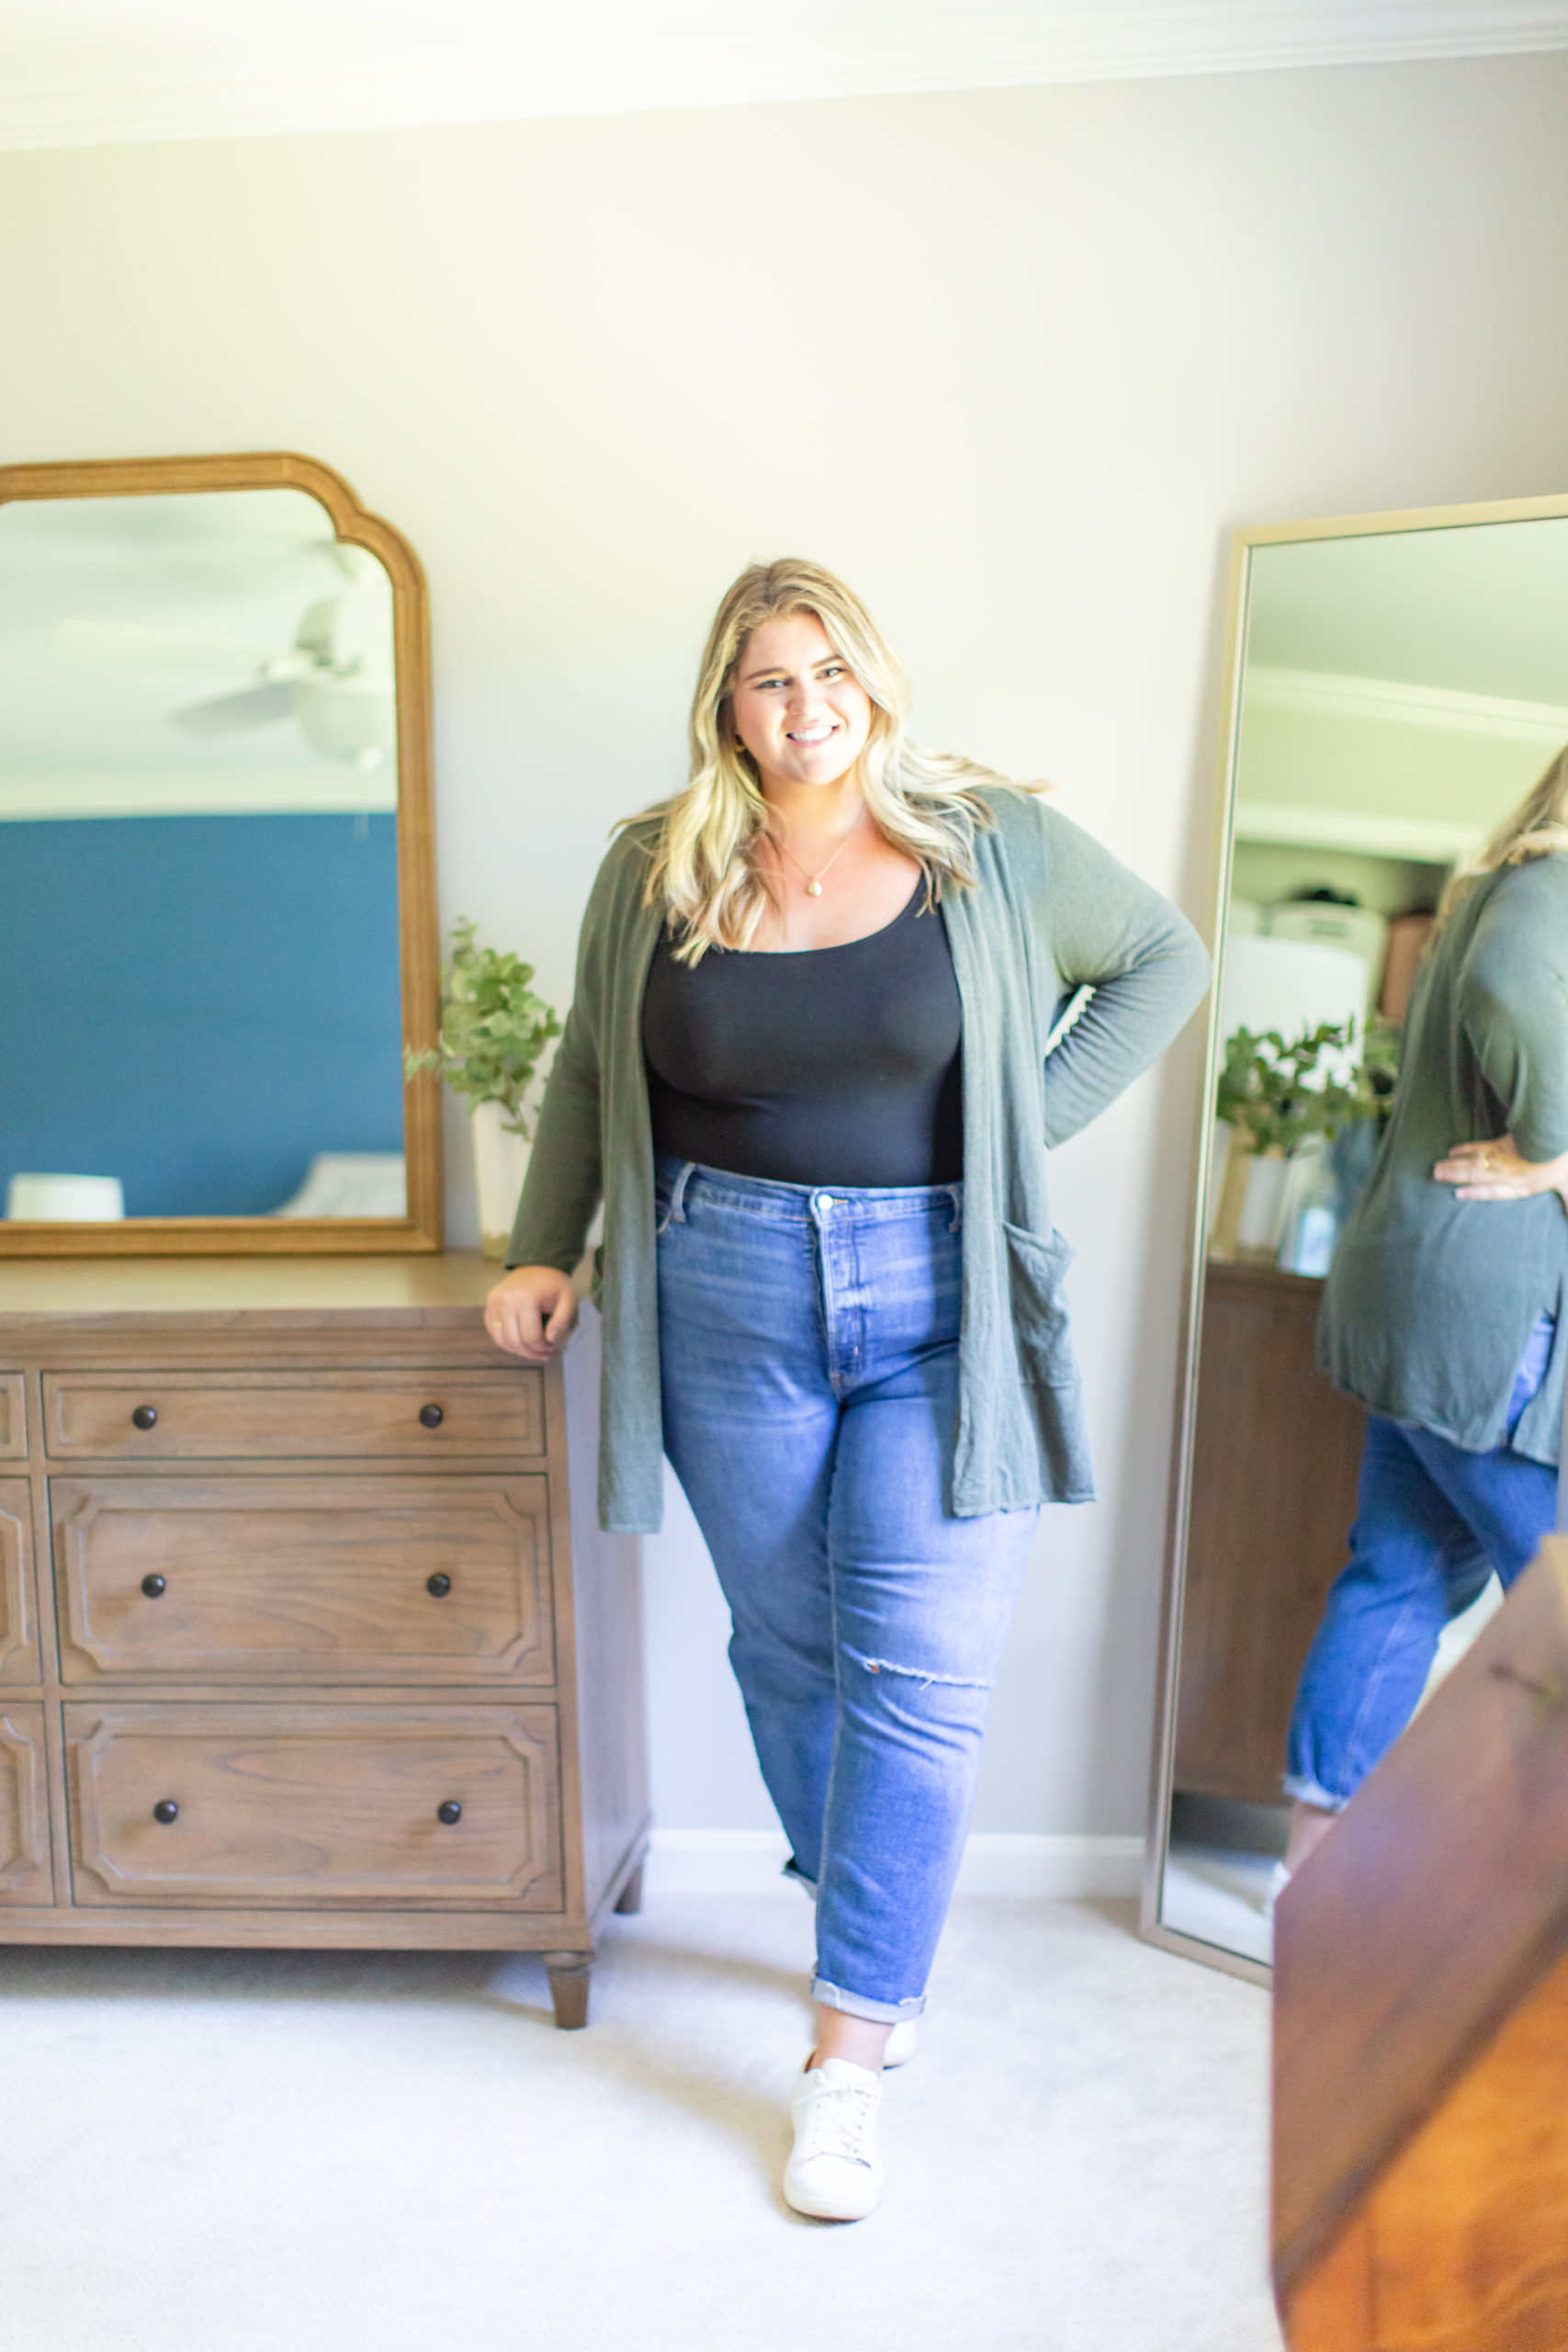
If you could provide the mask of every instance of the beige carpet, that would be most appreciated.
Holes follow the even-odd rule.
[[[1279,2352],[1264,2277],[1266,1998],[1258,1990],[1138,1944],[1122,1907],[970,1901],[954,1911],[939,1967],[925,2048],[884,2098],[890,2195],[878,2215],[852,2228],[800,2221],[778,2199],[788,2082],[804,2052],[807,1906],[790,1896],[661,1899],[607,1934],[588,2032],[557,2034],[536,1962],[490,1957],[0,1951],[6,2171],[0,2211],[0,2346],[17,2352]]]

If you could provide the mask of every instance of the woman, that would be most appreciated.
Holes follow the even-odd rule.
[[[1349,1219],[1327,1280],[1319,1329],[1320,1362],[1331,1379],[1371,1408],[1349,1564],[1336,1582],[1303,1671],[1291,1728],[1286,1792],[1294,1800],[1285,1876],[1304,1860],[1416,1709],[1445,1622],[1475,1599],[1494,1570],[1506,1589],[1553,1525],[1564,1386],[1561,1302],[1568,1255],[1568,757],[1565,750],[1446,894],[1406,1018],[1395,1104],[1367,1187]]]
[[[709,637],[692,712],[690,784],[671,801],[626,824],[596,879],[581,933],[575,1000],[549,1079],[510,1254],[486,1317],[498,1342],[538,1362],[570,1334],[573,1268],[601,1197],[606,1220],[596,1277],[605,1340],[600,1510],[607,1529],[656,1529],[667,1450],[712,1554],[734,1622],[731,1651],[761,1767],[818,1908],[817,2040],[794,2096],[796,2133],[784,2194],[804,2213],[859,2219],[881,2195],[874,2113],[892,2032],[907,2055],[966,1828],[989,1693],[1042,1501],[1088,1499],[1092,1491],[1061,1284],[1069,1255],[1046,1206],[1046,1153],[1101,1111],[1168,1043],[1203,991],[1207,962],[1186,922],[1069,822],[969,762],[920,751],[907,739],[905,679],[863,605],[829,572],[799,561],[749,569],[725,595]],[[1095,991],[1047,1060],[1045,1044],[1066,1001],[1082,985]]]

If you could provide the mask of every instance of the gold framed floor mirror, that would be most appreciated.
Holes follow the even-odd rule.
[[[1233,546],[1213,862],[1215,969],[1198,1133],[1142,1933],[1155,1943],[1264,1983],[1270,1973],[1272,1900],[1290,1815],[1281,1789],[1291,1702],[1329,1587],[1347,1561],[1365,1416],[1316,1369],[1316,1313],[1338,1231],[1370,1169],[1397,1069],[1400,1024],[1440,892],[1568,741],[1568,496],[1277,525],[1236,532]],[[1317,1091],[1316,1130],[1284,1148],[1224,1117],[1257,1056],[1280,1068],[1280,1040],[1294,1056],[1299,1086]],[[1426,1696],[1463,1653],[1501,1599],[1495,1581],[1445,1632]]]
[[[406,1079],[404,1056],[435,1043],[438,988],[426,602],[422,566],[407,540],[325,464],[290,452],[0,468],[0,1257],[438,1251],[443,1246],[440,1091],[428,1069]]]

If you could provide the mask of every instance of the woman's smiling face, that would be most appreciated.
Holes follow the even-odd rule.
[[[742,650],[731,698],[734,729],[756,763],[764,786],[828,786],[839,783],[853,766],[867,741],[874,707],[868,695],[834,648],[819,618],[803,611],[767,623],[753,631]]]

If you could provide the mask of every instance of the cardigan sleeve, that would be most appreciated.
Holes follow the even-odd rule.
[[[601,1193],[600,1079],[587,1023],[574,1001],[554,1058],[536,1120],[534,1143],[506,1255],[506,1266],[551,1266],[570,1274],[581,1261]]]
[[[603,1191],[602,1041],[610,959],[618,928],[614,917],[626,858],[623,843],[618,842],[601,865],[580,932],[573,999],[547,1079],[536,1121],[533,1147],[506,1255],[506,1266],[542,1265],[570,1273],[581,1261]]]
[[[1193,927],[1172,905],[1069,820],[1049,808],[1040,811],[1045,822],[1044,910],[1054,962],[1067,990],[1090,990],[1081,1011],[1048,1053],[1044,1066],[1045,1143],[1054,1148],[1082,1130],[1165,1052],[1204,995],[1209,984],[1211,962]]]
[[[1492,892],[1465,952],[1457,984],[1456,1004],[1460,1023],[1483,1078],[1501,1105],[1507,1130],[1523,1158],[1539,1164],[1568,1152],[1568,855],[1553,854],[1516,869]]]

